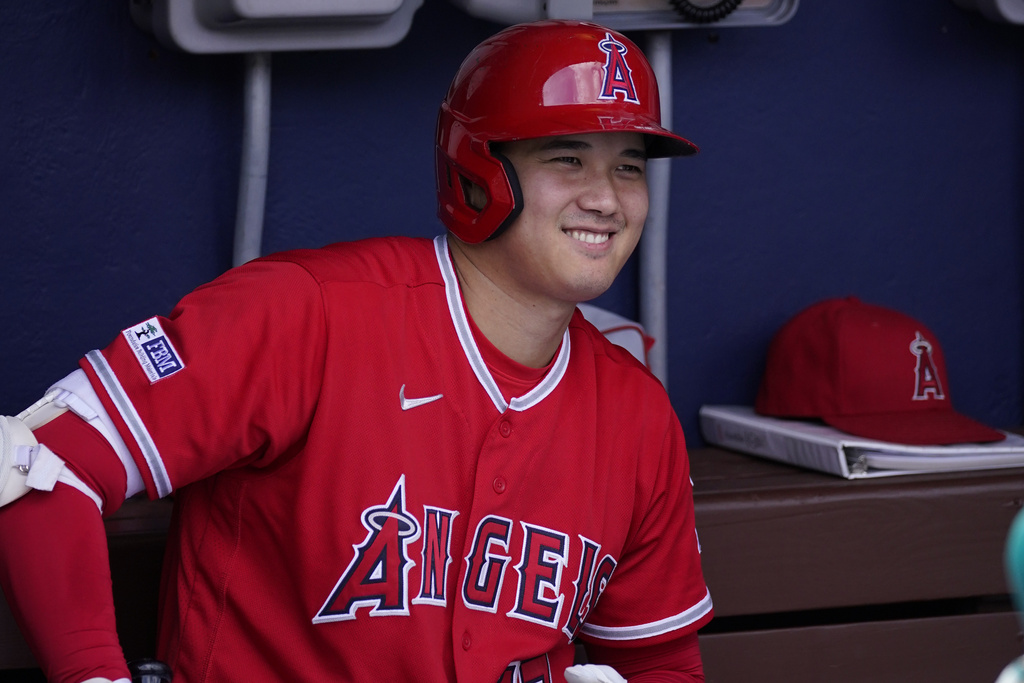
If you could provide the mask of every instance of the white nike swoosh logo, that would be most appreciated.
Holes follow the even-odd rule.
[[[436,401],[443,398],[443,394],[439,394],[421,398],[406,398],[404,394],[405,386],[404,383],[400,389],[399,396],[402,410],[404,411]]]

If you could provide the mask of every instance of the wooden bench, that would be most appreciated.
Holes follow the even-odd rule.
[[[1024,469],[899,477],[850,481],[711,447],[691,453],[697,524],[702,546],[702,561],[717,616],[700,635],[707,683],[759,681],[880,683],[994,681],[1003,667],[1024,652],[1019,623],[1008,598],[1002,558],[1008,527],[1024,502]]]

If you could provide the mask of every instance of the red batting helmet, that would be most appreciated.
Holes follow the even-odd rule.
[[[648,155],[652,158],[693,154],[697,149],[693,144],[663,128],[660,123],[660,100],[654,72],[638,47],[622,34],[592,23],[575,21],[543,21],[509,27],[478,45],[462,63],[440,107],[436,134],[438,215],[455,236],[467,243],[477,243],[496,236],[512,223],[522,208],[522,198],[512,164],[492,150],[489,143],[560,135],[620,131],[638,132],[645,135]],[[467,201],[465,180],[483,188],[487,203],[478,210]]]

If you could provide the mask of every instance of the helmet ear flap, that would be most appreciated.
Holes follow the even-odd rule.
[[[512,204],[508,213],[502,221],[486,239],[494,239],[504,232],[516,219],[523,209],[523,198],[521,188],[515,168],[509,159],[501,153],[491,150],[491,155],[501,163],[512,199]]]
[[[438,144],[435,151],[439,218],[457,238],[468,243],[478,243],[494,237],[509,226],[522,209],[522,196],[517,177],[511,163],[504,156],[491,154],[486,142],[474,139],[449,112],[443,110],[439,119]]]

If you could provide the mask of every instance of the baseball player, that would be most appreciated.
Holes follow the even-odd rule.
[[[615,32],[590,23],[555,21],[514,26],[483,42],[463,62],[439,110],[436,152],[439,214],[448,231],[434,239],[380,238],[274,255],[243,265],[188,294],[167,317],[153,317],[124,330],[20,415],[0,421],[3,443],[0,582],[44,672],[54,682],[117,681],[129,676],[116,635],[102,519],[135,494],[176,499],[163,580],[158,657],[170,665],[177,683],[316,681],[703,681],[696,631],[711,618],[713,606],[702,576],[684,436],[663,387],[628,352],[609,343],[575,308],[607,289],[640,238],[648,206],[646,159],[694,153],[695,146],[660,126],[657,84],[637,45]],[[588,664],[576,659],[582,642]]]

